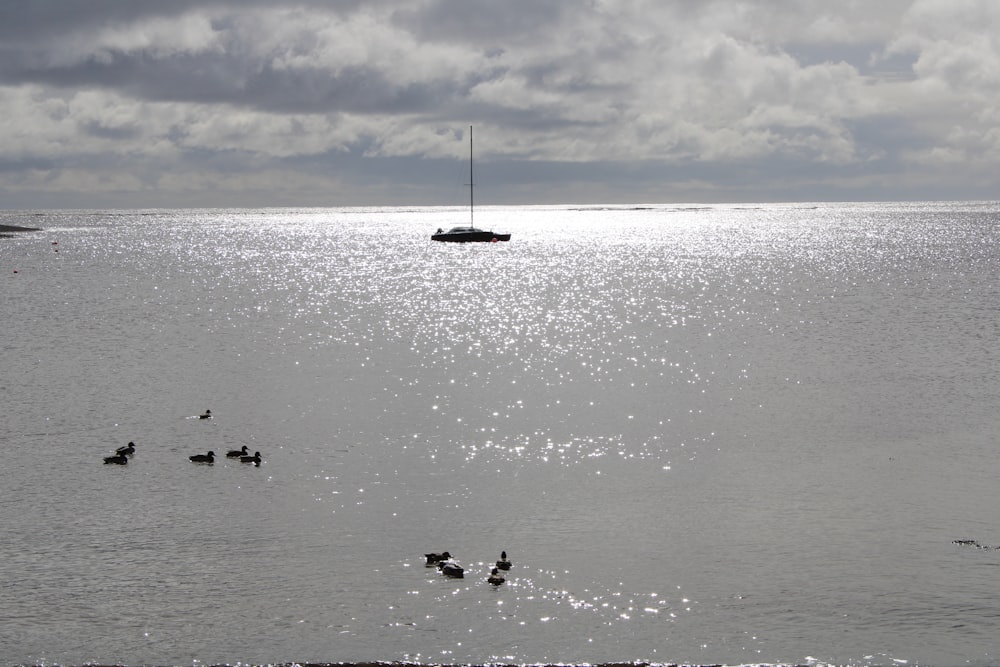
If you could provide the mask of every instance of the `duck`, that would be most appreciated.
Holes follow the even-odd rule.
[[[252,463],[259,468],[261,461],[261,456],[259,450],[252,456],[241,456],[239,460],[243,463]]]
[[[230,450],[226,455],[227,458],[239,458],[245,456],[249,456],[248,447],[244,444],[240,450]]]
[[[190,456],[189,460],[194,463],[201,463],[214,464],[214,456],[215,456],[213,451],[208,451],[207,454],[199,454]]]
[[[455,578],[464,578],[464,568],[456,561],[450,558],[439,563],[438,564],[438,568],[442,574],[448,577]]]
[[[507,555],[505,551],[502,551],[500,560],[497,560],[495,564],[497,569],[508,571],[511,567],[511,562],[507,559]]]
[[[491,573],[487,579],[487,582],[495,586],[498,586],[505,583],[505,577],[501,574],[499,572],[497,567],[494,567],[491,572]]]
[[[207,409],[204,413],[199,416],[199,419],[208,419],[212,417],[211,412],[212,411]]]
[[[116,451],[116,455],[124,455],[131,456],[135,451],[135,442],[130,441],[127,446],[119,447]]]
[[[426,566],[436,566],[443,561],[449,560],[451,556],[449,552],[445,551],[440,553],[429,553],[425,554],[426,562]]]
[[[103,460],[104,464],[111,464],[124,465],[128,463],[128,456],[123,453],[106,457],[105,456]]]

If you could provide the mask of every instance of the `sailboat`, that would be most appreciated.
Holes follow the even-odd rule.
[[[477,228],[473,225],[474,218],[473,154],[472,125],[469,130],[470,146],[470,224],[466,226],[453,227],[447,231],[439,230],[431,236],[432,241],[453,242],[486,242],[509,241],[510,233],[498,233]]]

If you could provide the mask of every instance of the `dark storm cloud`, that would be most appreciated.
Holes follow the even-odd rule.
[[[389,83],[380,70],[370,66],[349,66],[334,72],[331,68],[307,67],[292,69],[274,67],[274,60],[285,53],[260,53],[242,40],[248,36],[235,30],[231,15],[211,20],[218,47],[200,52],[165,53],[156,45],[126,50],[112,46],[95,46],[88,54],[85,45],[78,57],[61,56],[51,42],[74,34],[73,42],[84,42],[92,31],[110,27],[128,29],[129,25],[156,18],[177,18],[192,10],[244,12],[254,5],[273,6],[265,2],[110,2],[65,3],[46,1],[7,3],[0,8],[0,82],[12,84],[35,83],[65,88],[84,87],[118,89],[143,99],[237,104],[278,111],[327,112],[415,111],[468,89],[475,81],[436,81],[400,86]],[[295,3],[304,10],[326,13],[332,10],[350,13],[360,2]]]
[[[440,80],[401,85],[387,81],[382,71],[366,66],[348,66],[335,74],[322,68],[276,69],[266,62],[249,63],[245,60],[224,54],[208,56],[184,54],[159,58],[147,54],[131,55],[112,53],[102,62],[90,60],[72,66],[20,73],[20,77],[6,76],[9,83],[38,83],[64,88],[84,86],[119,90],[142,99],[207,103],[223,103],[281,112],[311,113],[348,112],[410,113],[424,111],[447,99],[466,94],[478,79],[457,81]]]
[[[157,2],[153,0],[92,0],[83,2],[70,0],[8,0],[0,3],[0,38],[6,44],[11,42],[30,44],[37,40],[55,37],[84,28],[103,24],[110,20],[125,22],[149,16],[182,14],[198,3],[179,0],[172,2]]]
[[[387,75],[393,63],[314,63],[288,67],[280,64],[286,57],[316,49],[316,35],[296,34],[299,41],[271,50],[255,49],[253,32],[239,22],[253,7],[274,8],[273,2],[120,2],[64,3],[47,1],[9,3],[0,10],[3,38],[0,44],[0,83],[15,85],[34,83],[63,89],[94,88],[116,90],[139,99],[233,105],[283,113],[432,113],[453,102],[461,104],[474,86],[503,74],[503,67],[489,67],[457,76],[431,75],[416,81],[391,81]],[[209,13],[213,42],[210,48],[170,50],[155,42],[131,48],[100,42],[101,30],[143,30],[144,21],[167,18],[177,19],[195,11]],[[439,2],[417,17],[407,8],[390,14],[395,22],[405,25],[404,17],[413,17],[418,25],[401,28],[441,36],[440,29],[461,26],[473,3]],[[379,4],[356,2],[296,2],[285,6],[319,17],[349,17],[361,7]],[[497,25],[506,12],[496,10],[477,19],[481,34],[498,37]],[[344,23],[339,34],[326,34],[325,39],[358,39]],[[526,19],[505,21],[507,31],[526,28]],[[465,30],[463,39],[474,42],[477,32]],[[53,43],[65,39],[70,45],[61,49]],[[549,2],[553,16],[559,3]],[[257,27],[266,32],[267,24]]]
[[[564,15],[589,10],[595,4],[588,0],[569,2],[562,0],[507,0],[503,2],[488,2],[461,0],[436,0],[428,3],[400,4],[400,8],[393,13],[393,23],[402,28],[413,32],[423,39],[449,41],[459,39],[475,44],[491,45],[498,41],[517,40],[518,35],[532,39],[541,33],[560,29]]]
[[[286,6],[340,13],[349,13],[364,5],[377,5],[379,0],[300,0],[293,2],[276,2],[272,0],[5,0],[0,3],[0,40],[28,43],[40,38],[45,39],[109,24],[127,24],[150,18],[180,16],[193,11],[216,11],[221,13],[247,11],[262,7]]]

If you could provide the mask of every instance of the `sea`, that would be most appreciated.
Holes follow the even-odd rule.
[[[432,243],[433,231],[469,222],[463,207],[419,207],[2,211],[0,223],[41,229],[0,237],[0,665],[165,666],[390,663],[418,665],[998,665],[1000,649],[1000,202],[816,203],[786,204],[477,207],[475,225],[512,234],[509,243]],[[425,564],[425,554],[444,551],[464,566],[464,579],[449,578]],[[513,564],[496,587],[486,579],[503,550]],[[129,441],[137,449],[124,466],[103,462]],[[244,446],[262,456],[259,467],[224,454]],[[215,464],[194,464],[188,457],[212,450]]]

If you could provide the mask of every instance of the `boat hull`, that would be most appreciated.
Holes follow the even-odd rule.
[[[471,232],[445,232],[434,234],[430,237],[434,241],[460,243],[473,242],[486,242],[509,241],[510,237],[510,233],[497,233],[490,231],[473,231]]]

